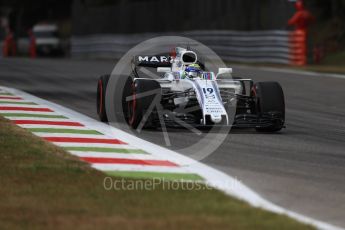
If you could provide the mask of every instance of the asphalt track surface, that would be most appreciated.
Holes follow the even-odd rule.
[[[247,67],[233,69],[238,76],[250,77],[256,81],[279,81],[283,88],[286,100],[286,129],[277,134],[261,134],[251,130],[235,130],[230,133],[225,140],[215,152],[202,161],[207,164],[236,177],[267,199],[283,207],[311,217],[337,225],[345,228],[345,79],[317,76],[310,76],[294,73],[280,73]],[[0,85],[13,87],[62,105],[97,119],[95,106],[96,100],[96,83],[99,75],[111,72],[116,63],[108,61],[101,61],[57,59],[0,59]],[[168,131],[172,145],[172,149],[178,150],[187,146],[201,137],[185,130],[176,129]],[[142,138],[161,145],[166,146],[160,130],[149,130],[136,135]]]

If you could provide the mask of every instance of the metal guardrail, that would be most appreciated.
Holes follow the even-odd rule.
[[[291,39],[293,32],[281,30],[263,31],[215,31],[189,31],[176,34],[178,35],[188,37],[198,41],[206,45],[215,51],[224,61],[245,62],[256,62],[277,63],[290,64],[293,57],[293,48],[298,39]],[[144,40],[158,36],[163,36],[176,35],[175,33],[146,33],[144,34],[97,34],[85,36],[74,36],[71,40],[71,56],[76,57],[114,58],[119,58],[131,48]]]

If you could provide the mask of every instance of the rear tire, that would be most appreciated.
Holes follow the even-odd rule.
[[[151,106],[152,103],[160,103],[161,97],[161,89],[160,85],[157,81],[148,79],[138,79],[132,83],[132,100],[128,104],[128,123],[132,128],[136,129],[139,125],[144,117],[145,113],[148,111],[149,113],[143,127],[147,127],[150,126],[151,117],[152,113],[157,108],[156,104]],[[147,110],[152,109],[152,112]],[[152,122],[151,125],[152,127]]]
[[[97,113],[99,117],[99,119],[103,122],[108,122],[108,120],[106,112],[105,102],[106,90],[110,75],[103,75],[99,78],[97,86]]]
[[[259,82],[254,85],[254,95],[256,98],[256,106],[257,114],[261,117],[265,115],[273,115],[277,116],[281,119],[277,119],[275,123],[267,127],[256,128],[257,131],[262,132],[275,132],[279,131],[284,127],[285,117],[285,105],[284,96],[282,88],[278,82]]]

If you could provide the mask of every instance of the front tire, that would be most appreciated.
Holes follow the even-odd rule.
[[[266,127],[262,127],[256,128],[257,131],[262,132],[275,132],[279,131],[284,127],[285,119],[285,103],[284,96],[282,88],[278,82],[259,82],[254,85],[254,95],[256,99],[256,107],[257,113],[260,117],[271,116],[274,121],[272,125]]]

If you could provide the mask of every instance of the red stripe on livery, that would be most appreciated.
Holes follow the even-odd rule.
[[[69,137],[44,137],[44,139],[45,139],[52,142],[65,142],[84,143],[93,143],[112,144],[128,144],[117,139],[111,139],[93,138],[87,138]]]
[[[0,99],[6,99],[19,100],[24,100],[20,97],[14,97],[4,96],[0,96]]]
[[[47,125],[54,125],[71,126],[83,126],[83,125],[77,122],[59,121],[49,121],[31,120],[14,120],[13,122],[16,124],[30,124]]]
[[[178,165],[172,162],[164,160],[147,160],[133,159],[113,158],[107,158],[87,157],[82,157],[79,159],[81,159],[89,163],[94,163],[113,164],[130,164],[141,165],[160,166],[171,166],[175,167],[178,166]]]
[[[51,109],[47,108],[40,108],[24,107],[14,107],[4,106],[0,106],[0,110],[10,110],[25,111],[29,111],[46,112],[54,112]]]

